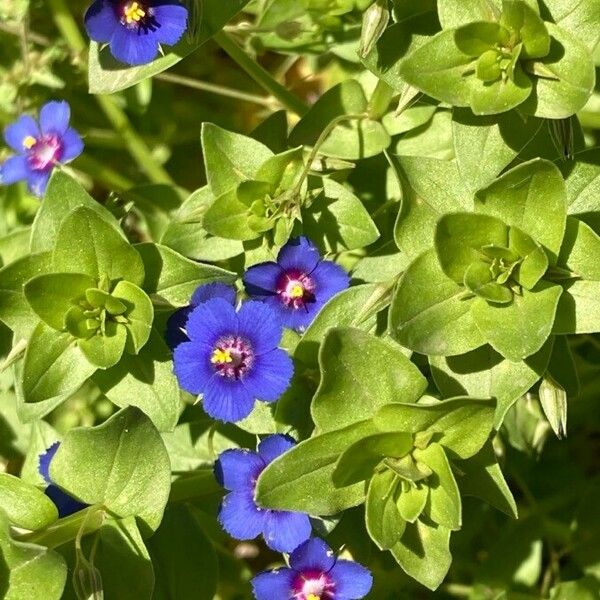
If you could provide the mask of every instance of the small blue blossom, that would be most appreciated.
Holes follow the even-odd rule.
[[[90,38],[99,43],[109,45],[112,55],[118,60],[128,65],[142,65],[150,62],[158,56],[160,44],[173,46],[181,39],[187,28],[188,10],[177,0],[95,0],[85,14],[85,26]]]
[[[261,573],[252,579],[253,590],[256,600],[356,600],[366,597],[372,586],[372,576],[368,569],[353,561],[339,560],[329,546],[320,538],[311,538],[292,552],[289,562],[290,567]]]
[[[236,422],[242,420],[252,411],[255,401],[276,402],[289,385],[293,372],[293,364],[287,353],[278,347],[282,334],[282,325],[273,310],[263,303],[251,301],[243,303],[237,312],[232,304],[221,298],[214,298],[195,307],[190,313],[186,325],[186,333],[189,340],[178,345],[174,352],[174,370],[181,388],[195,395],[202,394],[204,411],[211,417],[226,422]]]
[[[87,505],[80,502],[64,492],[52,482],[49,471],[51,463],[60,445],[60,442],[55,442],[43,453],[39,457],[39,464],[38,471],[43,478],[47,485],[45,493],[53,502],[56,506],[58,510],[60,518],[66,517],[87,507]]]
[[[243,279],[246,290],[251,297],[263,301],[274,308],[280,316],[284,325],[298,331],[303,331],[311,322],[326,302],[349,285],[349,278],[346,272],[334,262],[322,260],[318,250],[307,237],[300,237],[291,240],[280,250],[277,261],[258,264],[248,269]]]
[[[207,301],[213,298],[222,298],[234,306],[236,302],[236,291],[234,287],[220,282],[200,285],[193,294],[189,305],[175,311],[168,320],[165,336],[166,342],[172,351],[181,343],[189,340],[185,329],[189,315],[194,308]]]
[[[70,106],[66,101],[53,101],[44,105],[40,112],[39,123],[29,115],[23,115],[15,122],[7,126],[4,131],[4,140],[17,154],[8,158],[0,167],[0,183],[7,185],[20,181],[27,181],[30,192],[39,197],[44,195],[51,173],[56,165],[69,163],[81,154],[84,146],[81,138],[75,130],[69,127],[70,115]]]
[[[267,546],[276,551],[289,553],[311,536],[311,526],[309,517],[303,513],[263,509],[257,506],[254,497],[256,482],[260,474],[269,463],[295,445],[293,438],[285,435],[271,435],[260,442],[256,452],[237,449],[223,451],[215,465],[215,474],[220,484],[231,492],[223,498],[218,520],[224,528],[234,539],[245,540],[253,539],[262,533]]]

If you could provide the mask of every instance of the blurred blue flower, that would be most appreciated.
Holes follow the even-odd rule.
[[[95,0],[85,14],[85,26],[90,38],[99,43],[108,43],[113,57],[128,65],[142,65],[150,62],[159,54],[159,44],[174,45],[181,39],[187,28],[188,10],[177,0]]]
[[[255,598],[259,600],[356,600],[366,597],[372,586],[372,576],[368,569],[355,562],[346,560],[338,560],[333,552],[325,542],[318,538],[311,538],[292,552],[289,562],[290,567],[259,573],[252,581]]]
[[[256,399],[266,402],[275,402],[288,387],[293,373],[293,364],[287,353],[278,347],[282,334],[282,325],[272,309],[262,303],[250,301],[243,303],[237,313],[231,303],[221,298],[214,298],[197,306],[190,312],[186,325],[186,333],[190,341],[180,343],[174,350],[174,370],[181,388],[195,395],[202,394],[204,411],[211,417],[226,422],[237,422],[246,417],[252,410]]]
[[[266,262],[250,267],[245,274],[243,280],[247,293],[256,300],[261,300],[274,308],[280,316],[284,325],[292,329],[302,331],[309,325],[326,302],[336,294],[348,287],[349,278],[346,272],[334,262],[322,260],[318,250],[307,237],[299,237],[289,241],[280,251],[276,262]]]
[[[44,195],[51,173],[56,165],[70,162],[82,153],[84,145],[80,136],[74,129],[69,127],[70,115],[70,106],[66,101],[53,101],[44,105],[40,110],[39,123],[29,115],[23,115],[15,122],[7,126],[4,131],[4,140],[17,154],[7,159],[0,167],[0,183],[8,185],[20,181],[27,181],[29,190],[39,198]]]
[[[38,471],[43,478],[47,485],[45,493],[53,502],[56,506],[58,510],[60,518],[66,517],[87,507],[87,505],[80,502],[64,492],[52,482],[49,471],[51,463],[60,445],[60,442],[55,442],[43,453],[39,457],[39,462]]]
[[[267,546],[278,552],[290,552],[311,536],[311,526],[309,518],[306,514],[295,512],[262,509],[255,504],[254,495],[256,482],[263,469],[276,458],[295,445],[293,438],[285,435],[271,435],[260,442],[256,452],[238,449],[226,450],[219,457],[215,465],[215,474],[220,484],[231,492],[223,498],[218,520],[224,528],[234,539],[245,540],[253,539],[262,533]]]
[[[213,298],[222,298],[234,306],[236,302],[236,291],[234,287],[220,282],[214,282],[216,283],[204,284],[198,287],[192,296],[189,306],[184,307],[177,310],[168,318],[165,336],[165,340],[172,351],[181,343],[189,340],[185,329],[189,315],[194,308],[207,301]]]

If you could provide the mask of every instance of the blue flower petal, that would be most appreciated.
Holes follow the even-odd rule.
[[[301,237],[292,239],[282,247],[279,253],[277,263],[286,270],[293,269],[297,269],[306,274],[311,273],[317,265],[321,258],[318,250],[307,237]]]
[[[53,169],[51,167],[49,170],[43,171],[38,171],[30,170],[27,176],[28,187],[30,192],[37,197],[42,197],[45,193]]]
[[[260,442],[257,449],[259,455],[267,465],[280,456],[295,445],[297,443],[290,435],[276,434],[267,437]]]
[[[220,282],[216,282],[208,284],[203,284],[196,289],[191,299],[191,303],[193,306],[197,306],[214,298],[221,298],[235,307],[236,301],[236,291],[234,287]]]
[[[180,344],[189,340],[185,330],[189,315],[193,308],[191,305],[177,310],[168,318],[165,334],[165,340],[172,352]]]
[[[19,153],[23,153],[25,149],[24,142],[25,139],[30,136],[37,139],[40,135],[40,131],[37,123],[30,115],[22,115],[19,119],[5,128],[4,133],[4,137],[7,144],[15,151]]]
[[[211,364],[210,359],[212,348],[201,343],[192,341],[181,343],[175,348],[173,360],[174,364],[174,372],[178,380],[180,387],[192,394],[197,395],[205,391],[209,385],[210,381],[216,376]]]
[[[194,308],[190,314],[186,326],[187,334],[190,339],[194,341],[202,342],[212,347],[221,336],[228,335],[236,335],[238,331],[238,318],[233,306],[221,298],[214,298]]]
[[[278,347],[283,331],[283,327],[276,314],[269,306],[262,302],[258,301],[246,301],[241,306],[238,313],[239,327],[238,331],[239,335],[247,338],[250,342],[256,355],[264,354]]]
[[[308,570],[314,570],[324,572],[330,572],[336,561],[336,556],[329,546],[321,538],[311,538],[296,549],[290,556],[290,566],[295,570],[300,572]]]
[[[240,381],[231,380],[216,374],[209,382],[203,393],[203,407],[205,412],[213,418],[225,422],[237,422],[243,419],[249,415],[253,408],[255,403],[255,398],[249,394]]]
[[[362,598],[368,594],[371,589],[373,583],[373,579],[369,570],[358,563],[346,560],[338,560],[329,573],[329,577],[335,582],[336,600],[357,600]]]
[[[85,27],[90,38],[95,41],[101,43],[105,43],[110,42],[116,29],[122,26],[110,1],[102,0],[95,0],[86,13],[84,19]]]
[[[19,181],[27,180],[30,172],[26,157],[22,155],[15,155],[17,156],[12,156],[5,160],[0,166],[0,184],[9,185]]]
[[[350,280],[349,276],[342,267],[331,261],[322,261],[311,274],[311,277],[314,282],[316,287],[315,294],[318,300],[321,304],[325,303],[335,295],[340,292],[348,288]]]
[[[292,597],[292,589],[293,583],[296,573],[288,567],[271,571],[267,571],[260,573],[251,580],[254,595],[257,600],[290,600]]]
[[[296,512],[278,511],[269,510],[265,522],[263,533],[264,539],[268,547],[278,552],[291,552],[310,537],[312,530],[309,518],[306,514]]]
[[[256,482],[260,473],[265,467],[265,461],[257,453],[242,449],[230,449],[221,453],[215,464],[214,470],[216,478],[223,487],[231,491],[237,491],[244,490],[252,492]]]
[[[158,55],[158,43],[155,35],[152,31],[138,33],[137,29],[129,29],[124,26],[120,26],[115,29],[112,37],[110,41],[110,50],[114,57],[127,65],[136,66],[149,63]]]
[[[60,160],[61,163],[66,163],[71,161],[78,157],[83,152],[84,146],[83,140],[77,131],[72,128],[68,128],[64,135],[62,137],[63,150]]]
[[[65,101],[52,101],[47,103],[41,108],[39,117],[40,121],[40,128],[43,135],[55,135],[62,136],[66,133],[69,126],[70,116],[71,113],[69,104]]]
[[[245,376],[242,381],[245,388],[252,397],[267,402],[275,402],[280,398],[289,386],[294,370],[293,363],[287,352],[281,349],[276,349],[261,355],[256,356],[252,367]]]
[[[175,4],[163,3],[154,6],[154,15],[160,26],[156,33],[156,38],[159,43],[170,45],[174,45],[181,39],[187,28],[188,11],[185,7]]]
[[[234,491],[224,496],[218,518],[219,522],[228,534],[232,537],[239,540],[248,540],[253,539],[262,533],[264,522],[267,512],[258,508],[253,499],[253,495],[252,491]]]
[[[250,267],[245,273],[243,277],[243,283],[248,294],[252,296],[259,296],[270,295],[276,293],[277,281],[284,271],[276,262],[265,262]]]
[[[60,518],[63,518],[80,511],[87,507],[89,505],[84,504],[62,491],[61,489],[54,485],[50,485],[45,491],[46,496],[51,499],[57,508]]]
[[[40,454],[38,461],[38,471],[47,484],[51,484],[52,483],[49,472],[50,464],[56,453],[61,443],[57,441],[50,446],[44,453]]]

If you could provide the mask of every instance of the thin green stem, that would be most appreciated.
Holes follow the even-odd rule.
[[[111,190],[117,192],[122,192],[134,186],[133,182],[110,167],[94,158],[88,154],[82,154],[77,161],[77,168],[105,186]]]
[[[368,110],[370,119],[379,120],[387,113],[392,99],[395,94],[394,90],[386,82],[381,79],[379,79],[371,97]]]
[[[219,32],[213,37],[216,42],[249,76],[281,103],[281,105],[302,117],[308,111],[308,107],[298,98],[286,88],[279,83],[273,76],[255,61],[235,42],[225,32]]]

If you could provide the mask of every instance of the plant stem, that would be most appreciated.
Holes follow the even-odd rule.
[[[382,118],[387,112],[392,99],[395,93],[393,89],[386,82],[381,79],[379,79],[371,97],[368,110],[370,119],[378,120]]]
[[[94,158],[88,154],[82,154],[77,160],[77,169],[88,174],[89,176],[108,187],[111,191],[122,192],[134,186],[133,182],[110,167]]]
[[[142,139],[133,128],[126,114],[111,97],[99,95],[94,97],[116,132],[123,138],[131,155],[135,160],[139,167],[153,183],[173,183],[172,179],[163,167],[155,159],[150,150]],[[80,32],[77,23],[64,0],[47,0],[56,25],[67,42],[73,53],[81,59],[81,64],[85,67],[86,62],[83,56],[87,48],[87,44]]]
[[[219,32],[213,37],[217,44],[253,79],[262,87],[280,102],[284,107],[302,117],[308,111],[308,107],[298,98],[287,89],[275,80],[273,76],[255,61],[235,42],[225,32]]]

